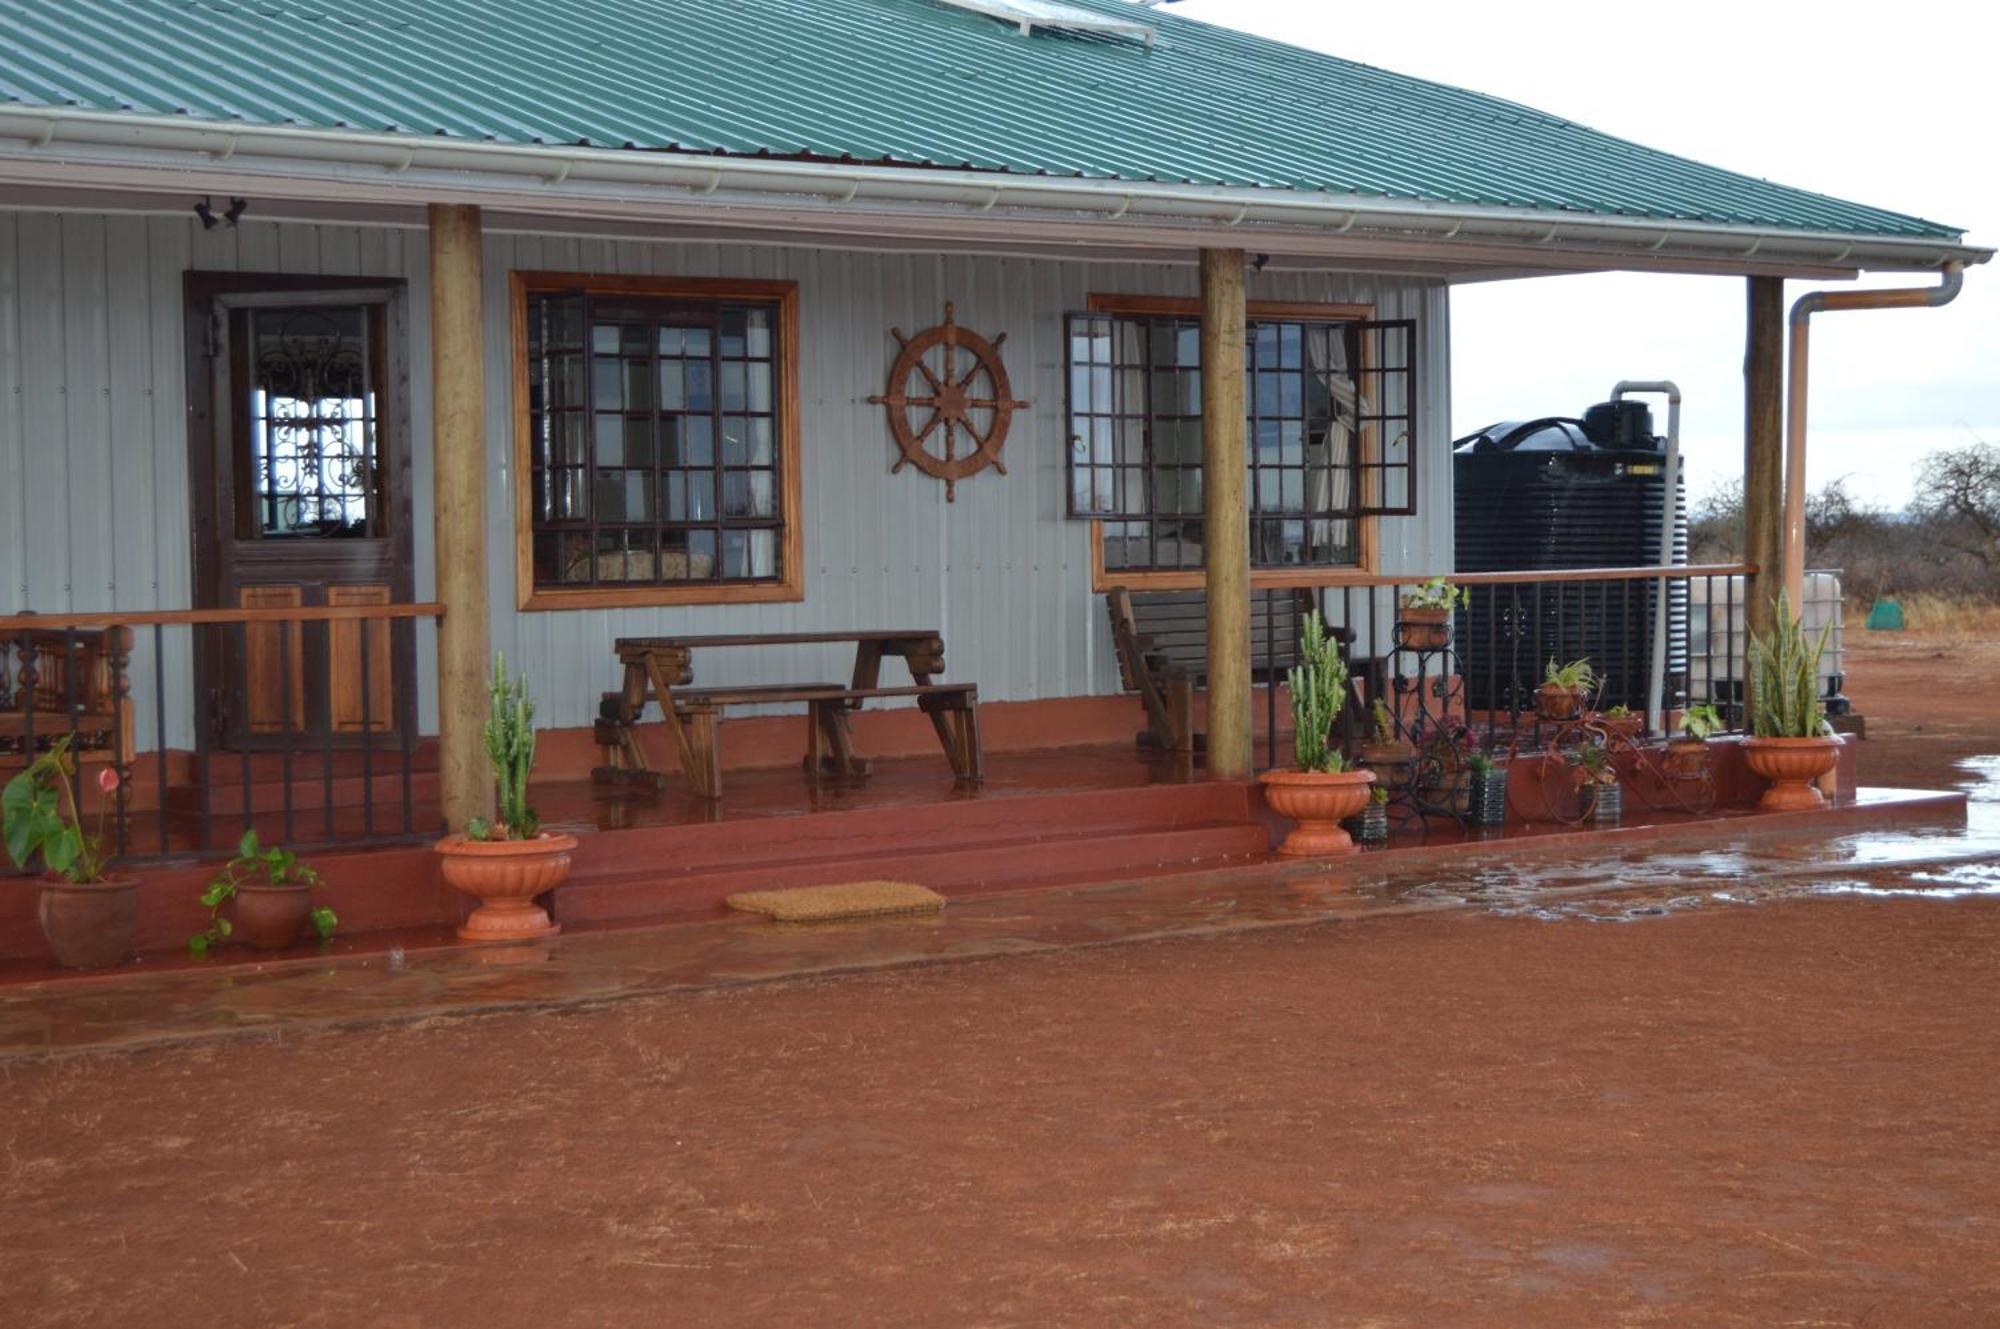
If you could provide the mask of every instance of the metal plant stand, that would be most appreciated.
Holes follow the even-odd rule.
[[[1427,826],[1434,817],[1467,826],[1471,813],[1471,739],[1466,712],[1465,674],[1457,651],[1449,644],[1439,647],[1396,650],[1391,684],[1395,710],[1414,752],[1408,783],[1391,798],[1392,813],[1399,822],[1415,821]],[[1401,666],[1406,657],[1414,662],[1414,670],[1406,672]]]
[[[1538,776],[1530,783],[1547,819],[1575,826],[1591,821],[1594,802],[1579,786],[1575,774],[1576,754],[1589,745],[1601,746],[1619,781],[1622,802],[1635,802],[1643,808],[1705,814],[1715,807],[1716,791],[1712,765],[1705,763],[1699,771],[1684,771],[1674,765],[1664,747],[1648,743],[1637,728],[1592,710],[1561,721],[1538,716],[1538,737],[1543,730]],[[1509,754],[1521,755],[1518,737]]]

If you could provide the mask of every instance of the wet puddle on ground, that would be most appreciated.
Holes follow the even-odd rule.
[[[1635,922],[1706,906],[1748,905],[1814,896],[1951,899],[2000,895],[2000,755],[1970,758],[1959,763],[1968,800],[1966,825],[1863,831],[1828,841],[1788,837],[1746,839],[1686,853],[1654,848],[1609,860],[1600,857],[1587,864],[1488,865],[1456,875],[1433,875],[1398,892],[1403,898],[1465,904],[1497,915],[1558,921]]]

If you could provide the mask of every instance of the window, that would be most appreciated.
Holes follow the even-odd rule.
[[[1300,572],[1365,566],[1370,518],[1414,513],[1414,323],[1373,321],[1363,311],[1333,307],[1313,311],[1252,305],[1246,329],[1245,392],[1253,568]],[[1107,573],[1197,573],[1204,562],[1200,326],[1191,303],[1133,300],[1069,319],[1070,515],[1099,521],[1101,568]]]
[[[522,607],[535,608],[799,599],[802,593],[798,523],[795,286],[787,282],[619,278],[602,281],[545,274],[519,274],[515,301],[523,401],[517,402]]]
[[[313,305],[240,308],[234,335],[244,340],[249,392],[243,422],[248,431],[247,447],[237,457],[237,534],[239,539],[368,538],[381,535],[381,468],[378,454],[379,406],[376,384],[382,337],[380,305]]]

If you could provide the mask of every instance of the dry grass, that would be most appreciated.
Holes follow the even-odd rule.
[[[2000,638],[2000,602],[1928,593],[1894,597],[1903,609],[1906,631],[1943,635],[1955,638]],[[1849,604],[1846,611],[1846,623],[1850,631],[1865,628],[1871,603],[1858,601]]]

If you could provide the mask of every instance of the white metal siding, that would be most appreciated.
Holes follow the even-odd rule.
[[[597,693],[615,684],[609,644],[616,635],[884,626],[939,627],[948,642],[948,676],[976,680],[985,699],[1012,700],[1108,692],[1118,687],[1100,600],[1090,592],[1088,525],[1065,519],[1063,314],[1080,309],[1091,292],[1194,295],[1194,267],[495,235],[487,239],[488,554],[494,643],[533,678],[544,724],[576,727],[593,718]],[[510,349],[507,274],[515,269],[790,278],[801,284],[805,599],[802,603],[520,613],[515,612]],[[204,231],[193,219],[0,211],[0,605],[48,611],[186,607],[191,594],[180,283],[187,269],[402,277],[409,283],[413,501],[418,594],[433,586],[427,237],[417,230],[261,223]],[[880,391],[894,349],[891,324],[911,333],[939,321],[948,299],[965,327],[1009,337],[1003,350],[1019,396],[1028,398],[1003,451],[1009,474],[979,473],[947,505],[941,484],[912,470],[889,475],[895,452],[871,393]],[[1420,517],[1383,522],[1384,570],[1427,571],[1451,567],[1447,292],[1442,286],[1336,274],[1255,274],[1251,298],[1371,302],[1382,318],[1416,317],[1420,334]],[[808,661],[754,651],[696,661],[747,682],[842,673],[838,652]],[[169,743],[187,745],[188,660],[168,651]],[[419,674],[425,725],[435,713],[427,631]],[[150,660],[133,671],[146,708]]]

